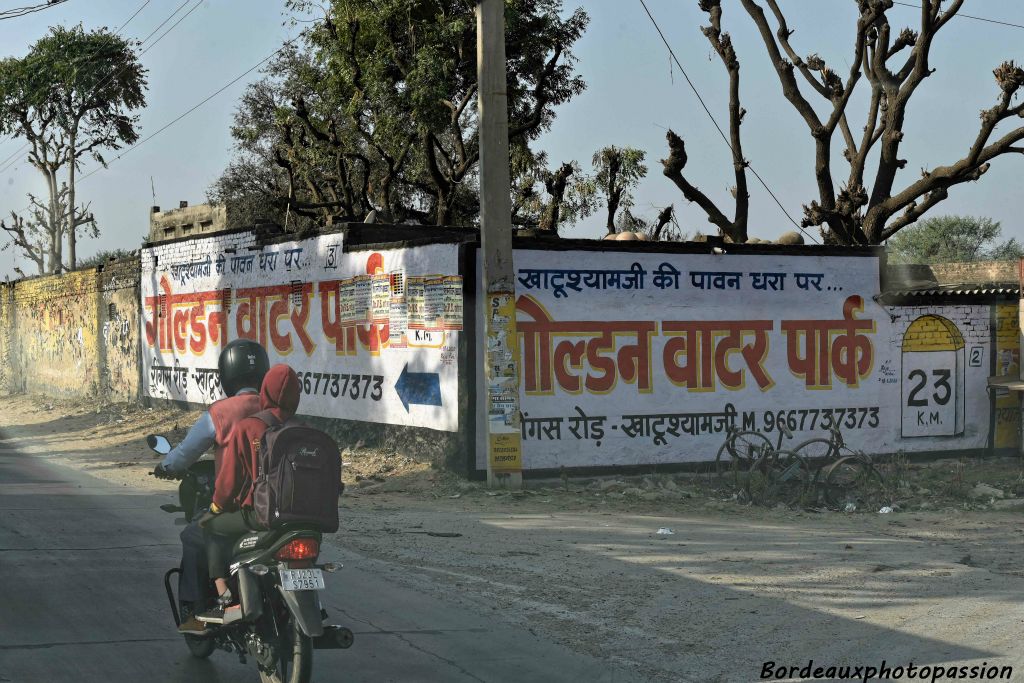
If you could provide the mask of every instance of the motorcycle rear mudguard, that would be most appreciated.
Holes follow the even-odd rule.
[[[318,592],[313,590],[287,591],[277,586],[284,599],[285,603],[302,633],[307,636],[313,638],[324,635],[323,620]]]

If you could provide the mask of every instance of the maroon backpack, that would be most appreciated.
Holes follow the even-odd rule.
[[[252,415],[266,424],[268,428],[261,439],[253,488],[253,504],[256,520],[263,528],[274,529],[286,524],[300,523],[318,526],[322,532],[333,533],[339,528],[338,501],[340,490],[341,461],[339,450],[334,440],[324,432],[292,419],[282,423],[268,410]]]

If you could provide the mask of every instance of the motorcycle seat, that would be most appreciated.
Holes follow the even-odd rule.
[[[254,550],[266,548],[270,546],[284,534],[294,531],[311,529],[308,525],[296,524],[288,524],[276,529],[261,531],[252,531],[245,534],[238,538],[233,547],[233,554],[237,555],[250,552]]]

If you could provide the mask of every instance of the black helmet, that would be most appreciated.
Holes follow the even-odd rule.
[[[218,366],[221,386],[227,396],[233,396],[241,389],[249,387],[259,390],[265,375],[269,369],[269,359],[266,351],[259,343],[246,339],[237,339],[227,344],[219,356]]]

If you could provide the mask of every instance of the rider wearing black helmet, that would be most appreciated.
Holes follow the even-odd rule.
[[[200,417],[181,443],[167,454],[153,472],[157,477],[167,478],[182,474],[212,446],[218,460],[233,426],[243,419],[260,411],[259,389],[269,368],[269,359],[265,350],[259,343],[245,339],[238,339],[229,343],[220,354],[218,365],[221,386],[227,398],[214,402]],[[183,547],[179,594],[180,601],[192,604],[191,614],[184,618],[179,630],[185,633],[201,633],[205,626],[192,615],[201,610],[202,605],[196,605],[203,597],[203,588],[209,580],[206,575],[205,540],[197,518],[180,533]]]

